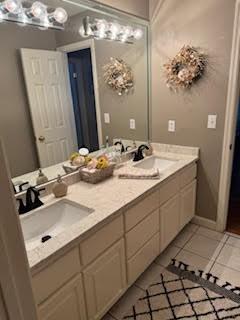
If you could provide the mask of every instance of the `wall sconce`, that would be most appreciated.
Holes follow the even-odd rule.
[[[88,37],[92,36],[96,39],[103,39],[113,41],[119,41],[125,43],[132,43],[136,40],[140,40],[143,36],[143,31],[139,28],[135,29],[130,26],[125,26],[120,24],[116,22],[109,22],[104,19],[95,19],[92,21],[90,21],[90,17],[86,16],[83,20],[82,26],[80,27],[79,32],[82,37]]]
[[[52,8],[48,8],[46,5],[39,1],[31,2],[24,2],[24,6],[22,0],[6,0],[0,3],[0,22],[7,21],[24,24],[25,25],[33,25],[42,28],[60,29],[64,29],[64,23],[68,20],[68,15],[64,8],[58,8],[54,9]]]

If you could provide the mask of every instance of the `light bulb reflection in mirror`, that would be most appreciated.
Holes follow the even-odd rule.
[[[53,14],[54,19],[59,23],[63,24],[67,21],[68,17],[68,15],[65,9],[58,7],[60,8],[56,8]]]
[[[42,3],[38,1],[37,1],[33,3],[31,8],[31,12],[34,17],[39,19],[43,21],[44,21],[47,15],[47,7]]]

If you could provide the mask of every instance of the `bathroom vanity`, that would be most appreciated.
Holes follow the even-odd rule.
[[[154,155],[142,160],[142,149],[135,159],[137,163],[128,162],[124,165],[135,166],[135,171],[154,168],[160,169],[160,178],[136,180],[118,178],[118,170],[115,170],[114,176],[101,183],[93,185],[81,182],[78,171],[79,167],[74,165],[73,157],[83,147],[87,148],[94,157],[99,158],[104,155],[119,164],[123,159],[127,161],[134,150],[143,144],[150,144],[150,105],[149,22],[100,5],[90,0],[64,1],[63,0],[37,2],[17,1],[20,5],[16,20],[1,24],[0,33],[4,44],[1,49],[5,70],[2,74],[8,74],[9,90],[4,90],[2,100],[4,105],[0,110],[0,124],[12,179],[12,186],[18,199],[20,216],[32,278],[33,291],[41,320],[98,320],[104,315],[194,216],[195,208],[198,148],[153,144]],[[67,196],[57,201],[51,194],[53,181],[60,174],[69,185]],[[36,195],[43,186],[48,194],[41,198],[40,208],[33,211],[31,193],[23,191],[35,189]],[[43,17],[38,21],[32,21],[32,17],[21,14],[25,5],[35,13],[34,7],[43,8]],[[53,21],[53,12],[64,13],[64,22],[60,26]],[[4,11],[3,18],[9,20],[8,13]],[[23,29],[19,23],[28,24]],[[30,201],[21,201],[24,197]]]
[[[198,150],[194,148],[182,148],[185,154],[176,149],[177,153],[159,150],[155,152],[160,158],[174,160],[173,164],[162,171],[159,180],[121,180],[116,176],[98,185],[93,186],[82,182],[72,185],[66,199],[72,202],[93,209],[91,213],[79,222],[67,228],[47,242],[28,251],[28,256],[32,274],[34,294],[39,311],[40,319],[47,320],[64,320],[68,318],[72,320],[87,319],[100,319],[124,293],[178,234],[185,225],[189,223],[194,216],[195,210]],[[46,205],[53,204],[57,201],[50,195],[42,199]]]

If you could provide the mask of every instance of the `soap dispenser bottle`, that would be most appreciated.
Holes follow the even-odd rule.
[[[60,175],[59,174],[56,182],[55,182],[53,186],[52,191],[55,197],[58,198],[65,196],[66,196],[68,188],[68,186],[62,179]]]
[[[147,143],[148,147],[149,148],[145,150],[145,155],[148,156],[152,156],[153,152],[153,148],[150,141],[148,141],[148,145]]]
[[[43,173],[41,168],[39,168],[38,176],[36,180],[36,184],[38,185],[43,184],[47,182],[48,182],[48,180],[47,176]]]

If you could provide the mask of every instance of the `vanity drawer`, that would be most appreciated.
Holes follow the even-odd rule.
[[[180,186],[181,188],[185,187],[185,186],[196,178],[197,174],[197,166],[198,165],[194,164],[193,165],[185,169],[180,175]]]
[[[79,252],[78,248],[75,248],[45,268],[35,275],[33,276],[32,281],[33,290],[36,303],[39,304],[45,300],[52,294],[60,288],[74,276],[80,272],[80,261]]]
[[[128,267],[128,284],[130,284],[134,283],[136,279],[140,276],[153,261],[159,254],[160,250],[159,245],[159,233],[157,233],[151,240],[147,242],[141,250],[133,257],[129,260],[127,265]]]
[[[160,188],[160,205],[164,204],[166,202],[176,194],[179,192],[180,188],[180,179],[179,175],[176,175],[162,185]]]
[[[100,254],[108,248],[115,242],[123,236],[124,232],[123,219],[122,215],[121,215],[115,219],[104,226],[80,244],[80,249],[82,261],[83,265],[87,265],[92,261]]]
[[[159,207],[159,191],[155,191],[155,192],[151,194],[142,200],[137,203],[137,204],[130,208],[125,212],[125,223],[126,231],[128,231],[131,229],[138,223],[142,220],[150,213]]]
[[[153,235],[159,231],[159,209],[158,209],[152,213],[136,226],[126,234],[126,249],[127,257],[128,259],[132,257],[148,240],[152,238]]]

